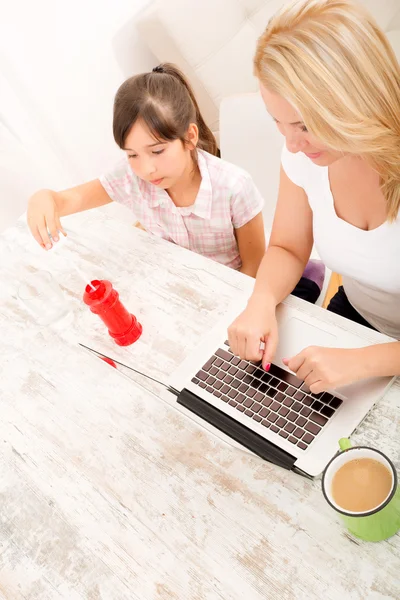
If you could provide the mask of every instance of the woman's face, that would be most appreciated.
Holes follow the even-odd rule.
[[[277,124],[279,130],[286,139],[286,145],[288,150],[293,153],[302,152],[314,163],[319,166],[327,166],[344,156],[341,152],[336,151],[326,148],[308,132],[300,116],[290,103],[282,97],[268,89],[260,83],[260,90],[268,112]]]

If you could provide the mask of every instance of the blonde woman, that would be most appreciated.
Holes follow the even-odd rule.
[[[261,360],[267,371],[277,346],[278,334],[275,312],[277,306],[293,289],[307,263],[314,242],[323,261],[329,268],[343,275],[343,284],[328,309],[400,340],[400,68],[388,41],[370,14],[354,0],[296,0],[282,9],[270,22],[259,40],[254,63],[265,105],[286,140],[282,156],[279,196],[270,244],[259,269],[254,290],[247,308],[229,328],[229,340],[233,351],[244,359]],[[285,364],[316,393],[368,377],[400,374],[400,341],[358,349],[306,348],[297,355],[284,360]],[[265,342],[265,351],[260,350],[260,341]]]

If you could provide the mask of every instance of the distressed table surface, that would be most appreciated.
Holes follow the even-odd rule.
[[[0,297],[1,356],[0,373],[0,598],[39,600],[57,599],[120,600],[302,600],[400,599],[400,536],[379,544],[363,543],[349,536],[322,497],[319,480],[311,481],[276,467],[228,443],[177,409],[175,402],[166,400],[161,388],[140,378],[134,383],[76,345],[84,337],[92,339],[93,346],[116,357],[129,355],[129,362],[163,380],[182,361],[194,343],[217,322],[233,299],[250,294],[252,280],[175,246],[153,238],[105,212],[93,211],[64,219],[70,239],[62,248],[47,254],[35,246],[22,219],[0,237],[1,276]],[[109,278],[145,328],[142,338],[127,350],[115,347],[100,321],[81,302],[84,285],[71,264],[76,264],[91,277]],[[43,269],[50,271],[63,289],[73,311],[73,322],[57,328],[40,328],[15,297],[18,283],[26,274]],[[400,387],[396,383],[362,423],[352,440],[381,448],[400,468],[399,443]],[[311,311],[320,309],[301,305],[302,310]]]

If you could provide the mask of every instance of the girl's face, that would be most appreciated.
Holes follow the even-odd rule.
[[[270,91],[260,83],[260,90],[267,110],[277,125],[279,130],[286,139],[286,145],[288,150],[293,153],[302,152],[315,164],[321,166],[327,166],[339,159],[343,157],[343,153],[325,147],[315,138],[308,132],[299,114],[287,100],[275,93]]]
[[[177,183],[192,165],[191,151],[196,147],[198,135],[197,126],[191,123],[186,138],[190,143],[185,144],[180,140],[169,141],[157,140],[142,121],[138,120],[129,131],[125,143],[125,149],[132,170],[139,178],[163,189],[168,189]]]

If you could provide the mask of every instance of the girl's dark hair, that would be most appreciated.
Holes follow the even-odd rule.
[[[175,65],[164,63],[154,68],[152,72],[140,74],[130,78],[121,85],[116,95],[114,103],[113,128],[114,139],[120,148],[124,148],[126,138],[132,126],[140,118],[156,138],[169,141],[180,139],[183,143],[187,141],[185,137],[190,124],[195,123],[199,130],[198,147],[214,155],[219,151],[214,136],[201,115],[200,110],[190,85],[181,71]]]

